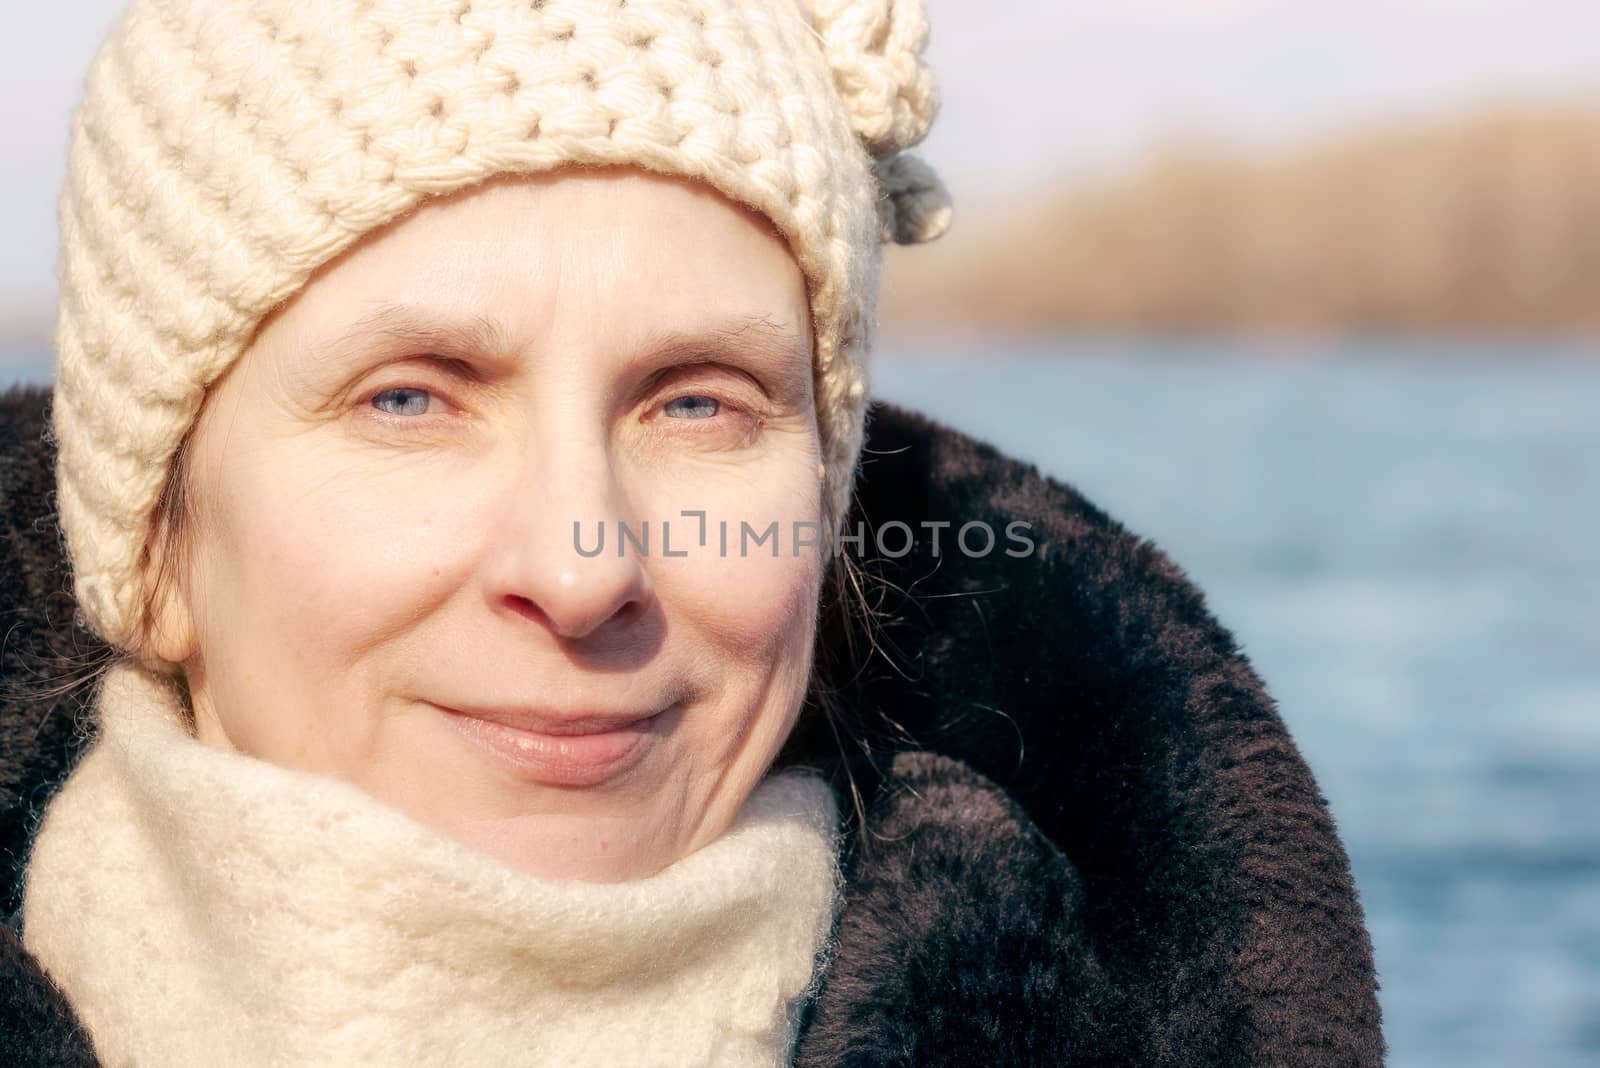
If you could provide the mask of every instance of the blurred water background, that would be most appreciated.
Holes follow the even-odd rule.
[[[970,432],[1070,483],[1133,530],[1153,539],[1195,579],[1262,675],[1327,796],[1351,860],[1375,945],[1391,1064],[1563,1068],[1600,1064],[1600,363],[1585,343],[1348,341],[1284,350],[1268,342],[1057,339],[1003,343],[952,342],[889,346],[876,365],[876,392]],[[48,381],[49,358],[0,353],[0,388],[14,380]]]

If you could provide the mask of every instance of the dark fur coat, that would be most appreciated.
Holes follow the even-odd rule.
[[[881,404],[872,410],[855,516],[871,530],[896,519],[925,534],[922,520],[954,520],[936,560],[925,542],[899,560],[864,552],[865,588],[880,621],[870,635],[844,622],[840,599],[829,608],[818,659],[856,729],[841,740],[816,716],[804,718],[779,762],[802,758],[837,766],[848,811],[853,781],[868,819],[851,820],[837,952],[802,1026],[797,1065],[1183,1065],[1376,1066],[1384,1059],[1373,955],[1350,869],[1326,802],[1256,673],[1185,574],[1161,552],[1066,486],[971,439],[904,410]],[[81,751],[84,687],[47,692],[63,666],[103,654],[89,633],[77,627],[54,512],[46,389],[0,394],[0,907],[13,921],[36,818]],[[92,1065],[96,1062],[74,1016],[7,925],[0,925],[0,1065]],[[1034,554],[970,557],[954,549],[956,527],[970,520],[1030,522]]]

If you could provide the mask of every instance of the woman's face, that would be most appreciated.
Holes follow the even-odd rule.
[[[425,206],[336,259],[271,318],[208,398],[191,444],[192,564],[159,610],[156,652],[186,666],[200,739],[276,763],[347,779],[413,817],[513,866],[537,874],[602,882],[644,877],[717,838],[770,765],[800,711],[810,666],[823,561],[814,543],[822,498],[806,284],[786,245],[762,218],[699,184],[607,168],[501,179]],[[565,740],[548,733],[593,716],[652,720]],[[776,522],[778,540],[754,541]]]

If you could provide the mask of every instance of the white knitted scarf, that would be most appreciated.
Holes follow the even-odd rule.
[[[127,664],[108,673],[98,699],[101,733],[47,809],[27,868],[23,939],[80,1014],[106,1066],[384,1065],[779,1065],[790,1061],[801,1009],[826,970],[840,883],[837,799],[817,773],[795,767],[767,775],[723,836],[647,879],[609,884],[539,878],[512,868],[423,826],[343,780],[289,769],[199,742],[183,727],[179,695],[165,680]]]

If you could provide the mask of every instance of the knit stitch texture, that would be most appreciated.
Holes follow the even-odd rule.
[[[509,867],[418,823],[342,780],[282,767],[200,742],[184,729],[179,693],[159,674],[126,663],[111,669],[98,702],[102,733],[48,807],[29,862],[23,913],[23,941],[71,1001],[106,1066],[213,1066],[781,1065],[789,1063],[804,1006],[822,980],[841,883],[837,802],[827,781],[806,767],[787,768],[763,778],[725,834],[652,876],[618,884],[545,879]]]

